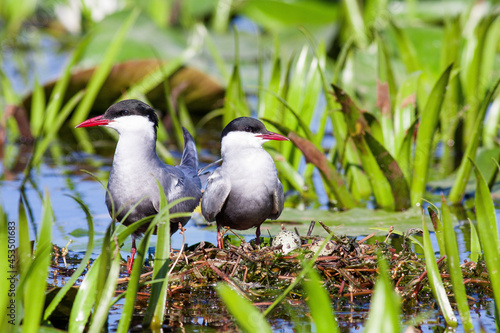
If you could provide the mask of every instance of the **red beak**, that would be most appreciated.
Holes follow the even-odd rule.
[[[256,136],[264,139],[267,140],[285,141],[287,141],[290,140],[286,137],[282,135],[273,132],[269,132],[266,134],[261,134]]]
[[[112,120],[104,119],[104,115],[99,115],[101,116],[94,117],[87,120],[77,125],[75,128],[85,127],[89,127],[106,125]]]

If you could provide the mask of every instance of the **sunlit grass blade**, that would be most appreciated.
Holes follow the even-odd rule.
[[[346,17],[350,27],[349,32],[354,36],[354,40],[358,47],[363,48],[367,46],[369,42],[364,21],[357,1],[353,0],[346,0],[342,2],[345,11]]]
[[[32,92],[32,97],[30,115],[30,126],[33,136],[36,137],[40,134],[43,124],[45,111],[45,103],[46,105],[45,96],[45,92],[43,88],[39,83],[38,80],[35,80],[33,94]]]
[[[391,26],[395,34],[396,40],[401,58],[406,67],[408,73],[412,73],[417,71],[421,69],[415,49],[415,48],[406,34],[403,29],[397,25],[394,21],[389,21],[391,22]]]
[[[306,300],[317,332],[340,332],[338,325],[334,316],[330,297],[328,293],[321,285],[321,281],[319,275],[314,270],[310,270],[307,275],[307,279],[304,280],[302,284],[307,294],[307,298]]]
[[[399,332],[401,327],[400,320],[401,309],[400,308],[400,297],[395,292],[388,274],[389,269],[385,259],[381,258],[381,253],[377,253],[379,269],[379,275],[375,284],[370,304],[370,308],[364,332],[376,333],[377,332]]]
[[[413,138],[414,131],[417,125],[417,120],[415,120],[410,126],[397,152],[396,160],[401,169],[408,184],[411,184],[412,176],[411,172],[413,164],[412,158]]]
[[[43,305],[45,300],[46,280],[48,275],[50,262],[50,256],[52,248],[52,225],[54,218],[50,198],[47,190],[44,196],[43,205],[43,209],[40,232],[37,238],[35,257],[27,272],[20,283],[18,290],[23,294],[23,306],[24,310],[23,323],[23,331],[30,332],[36,332],[40,326],[43,312]]]
[[[422,216],[424,254],[426,265],[428,279],[433,294],[445,319],[447,325],[451,327],[457,327],[457,321],[450,303],[440,275],[439,269],[437,265],[429,233],[424,216]]]
[[[456,302],[463,326],[466,331],[472,332],[474,328],[472,322],[462,273],[457,241],[451,218],[450,210],[443,197],[441,206],[442,214],[442,219],[447,259],[447,264],[454,293],[454,297]]]
[[[378,206],[387,210],[394,210],[395,203],[390,184],[380,168],[374,156],[371,152],[363,133],[368,130],[368,126],[361,112],[348,95],[339,87],[333,85],[335,96],[342,107],[342,111],[345,115],[350,136],[356,146],[364,170],[368,176],[376,202]]]
[[[481,130],[485,116],[490,104],[497,92],[497,90],[500,84],[500,77],[489,91],[488,91],[479,108],[479,112],[477,112],[477,117],[475,121],[474,130],[473,134],[468,137],[468,143],[461,162],[459,169],[458,169],[455,181],[450,191],[449,198],[450,202],[457,205],[462,199],[465,192],[465,188],[472,170],[472,165],[470,162],[469,158],[474,159],[478,148],[481,135]]]
[[[140,277],[150,242],[150,238],[153,232],[154,228],[149,228],[144,235],[137,250],[128,285],[125,300],[117,330],[118,333],[125,333],[129,331],[133,313],[135,308],[135,303],[139,286]]]
[[[483,145],[487,148],[493,148],[496,146],[496,142],[498,130],[498,125],[500,122],[500,97],[497,96],[493,102],[492,102],[484,124],[483,135]]]
[[[445,242],[444,230],[443,223],[442,223],[440,218],[439,217],[439,213],[436,207],[430,206],[428,208],[428,212],[432,222],[435,234],[439,248],[440,254],[441,256],[445,256],[447,255]]]
[[[421,74],[420,71],[407,76],[401,85],[397,93],[394,105],[394,129],[395,151],[399,152],[406,137],[410,134],[410,139],[414,132],[409,130],[412,125],[415,121],[416,99],[418,80]],[[398,162],[401,162],[398,157]]]
[[[239,327],[245,332],[273,332],[270,326],[267,322],[263,314],[247,300],[225,283],[219,282],[216,287],[217,292],[224,302],[229,311],[236,320]]]
[[[30,240],[28,221],[24,204],[22,196],[21,195],[19,200],[18,217],[18,268],[20,276],[23,277],[32,261],[32,251],[33,253],[32,244]]]
[[[432,154],[432,144],[435,132],[437,127],[442,104],[452,67],[451,64],[442,74],[434,86],[428,98],[427,103],[421,113],[421,118],[416,141],[415,153],[413,167],[413,176],[411,188],[411,201],[414,206],[421,201],[424,196]]]
[[[37,166],[41,161],[43,155],[49,146],[51,142],[55,139],[58,132],[76,105],[81,100],[85,93],[84,91],[80,91],[80,92],[76,94],[70,99],[59,113],[51,124],[51,129],[45,133],[45,137],[41,141],[37,142],[34,149],[33,158],[33,166]]]
[[[475,200],[476,210],[476,215],[478,226],[478,232],[483,250],[490,281],[493,292],[495,303],[495,319],[497,330],[500,329],[500,254],[498,229],[494,206],[487,184],[481,172],[477,167],[474,168],[477,182],[476,189],[476,196]]]
[[[44,314],[44,320],[47,320],[52,313],[56,308],[67,292],[74,284],[84,271],[91,257],[94,246],[94,227],[93,218],[88,208],[81,199],[71,196],[80,206],[84,212],[85,212],[88,226],[88,239],[87,248],[85,254],[80,263],[78,267],[73,273],[71,277],[59,291],[48,306],[46,308]]]
[[[71,125],[74,127],[86,119],[97,96],[113,65],[113,63],[124,41],[129,29],[131,28],[140,12],[136,7],[131,13],[127,19],[117,32],[108,48],[102,61],[94,73],[87,86],[86,94],[78,106],[73,115],[71,121]],[[93,148],[88,139],[86,131],[73,131],[85,151],[93,152]]]
[[[112,300],[115,293],[118,278],[120,271],[120,265],[121,257],[119,251],[120,250],[118,241],[115,237],[113,244],[110,248],[112,250],[111,257],[109,264],[109,270],[107,270],[104,283],[98,295],[99,299],[95,306],[95,310],[93,314],[89,330],[89,332],[101,332],[103,329],[108,317],[110,305],[112,304]]]

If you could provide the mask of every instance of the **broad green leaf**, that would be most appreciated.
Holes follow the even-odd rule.
[[[321,284],[322,283],[318,274],[314,270],[308,271],[307,278],[302,283],[304,288],[307,293],[307,297],[306,301],[311,312],[311,316],[313,320],[317,332],[340,332],[337,322],[333,313],[332,303],[328,293]]]
[[[245,332],[253,333],[254,332],[273,332],[270,326],[267,322],[263,314],[247,300],[225,283],[219,282],[216,287],[217,292],[224,302],[232,316],[236,319],[239,327]]]
[[[481,135],[484,117],[490,104],[497,92],[497,89],[500,84],[500,77],[486,94],[480,105],[478,114],[474,126],[475,130],[473,135],[469,137],[467,146],[457,174],[455,182],[450,192],[449,197],[450,202],[457,205],[462,199],[472,168],[469,158],[475,159]]]
[[[495,320],[497,329],[500,328],[500,306],[498,306],[500,299],[500,254],[498,229],[493,202],[487,184],[478,168],[474,167],[477,181],[477,191],[475,201],[479,236],[483,250],[489,277],[495,301]]]
[[[400,211],[408,209],[411,205],[410,198],[410,192],[408,184],[403,173],[395,159],[391,155],[378,141],[374,139],[369,132],[365,132],[364,136],[367,143],[379,166],[390,184],[395,203],[395,210]]]
[[[400,320],[401,311],[400,306],[401,300],[394,290],[389,277],[389,269],[385,259],[381,258],[381,252],[377,254],[379,266],[379,276],[376,281],[371,300],[369,313],[364,332],[376,333],[377,332],[399,332],[401,327]]]
[[[413,170],[414,170],[411,188],[411,200],[413,205],[420,203],[424,195],[428,177],[428,173],[432,156],[432,143],[437,126],[442,105],[452,67],[451,64],[442,74],[434,86],[429,96],[425,107],[421,114],[422,114],[418,131],[416,143]]]
[[[388,210],[394,210],[395,206],[394,198],[392,194],[391,186],[379,166],[375,158],[371,152],[364,136],[364,132],[369,131],[368,125],[361,112],[348,95],[343,90],[332,84],[338,102],[340,103],[347,122],[347,127],[351,138],[356,146],[364,171],[368,176],[376,202],[378,206]]]

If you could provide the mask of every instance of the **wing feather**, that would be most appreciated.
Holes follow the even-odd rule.
[[[208,179],[206,188],[202,198],[201,206],[202,214],[207,221],[210,222],[215,221],[216,216],[221,210],[229,194],[231,189],[231,185],[229,181],[228,177],[224,177],[224,174],[221,168],[217,168],[213,173]]]

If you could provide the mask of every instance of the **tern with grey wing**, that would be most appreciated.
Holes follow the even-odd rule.
[[[106,205],[111,216],[113,204],[116,214],[116,220],[128,225],[143,218],[157,214],[159,210],[160,195],[157,180],[162,186],[168,202],[185,197],[193,198],[173,206],[170,212],[191,212],[198,206],[201,196],[201,184],[197,174],[198,166],[198,158],[195,143],[189,132],[183,128],[184,140],[184,149],[180,164],[176,166],[167,165],[159,159],[156,153],[156,143],[158,120],[156,113],[149,105],[137,100],[124,100],[113,105],[102,115],[86,120],[75,127],[82,127],[103,126],[111,128],[117,131],[119,135],[108,183],[108,192],[106,196]],[[126,269],[130,272],[136,250],[135,239],[146,230],[147,226],[142,226],[132,236],[131,262]],[[179,222],[184,226],[190,218],[186,217],[171,220],[170,233],[177,231]],[[129,215],[123,220],[129,211]]]
[[[202,213],[207,221],[217,221],[217,240],[219,248],[223,247],[222,238],[220,230],[223,226],[238,230],[245,230],[256,226],[256,239],[258,245],[260,241],[260,226],[267,219],[278,219],[284,207],[284,198],[283,187],[278,177],[276,167],[272,158],[262,147],[263,143],[272,140],[284,141],[289,139],[281,135],[268,131],[262,122],[256,119],[248,117],[242,117],[232,120],[224,129],[221,136],[221,149],[222,165],[214,171],[208,179],[201,205]]]

